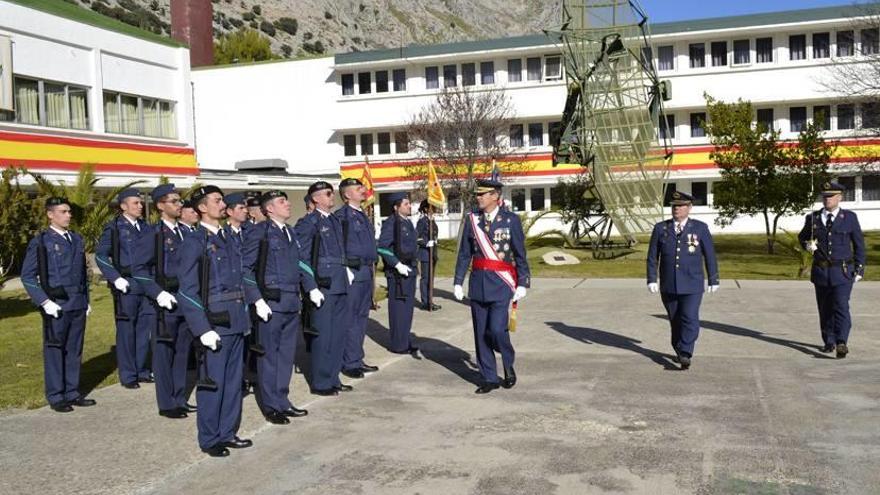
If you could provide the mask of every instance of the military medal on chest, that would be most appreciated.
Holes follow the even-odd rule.
[[[688,237],[688,252],[694,254],[696,250],[699,245],[698,235],[689,232]]]

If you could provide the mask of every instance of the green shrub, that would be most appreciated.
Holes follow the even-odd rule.
[[[298,23],[297,19],[288,17],[281,17],[275,22],[275,26],[279,29],[291,35],[291,36],[295,36],[297,32],[298,28]]]

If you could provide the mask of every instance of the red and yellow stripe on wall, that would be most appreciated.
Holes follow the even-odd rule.
[[[552,167],[552,155],[546,154],[529,155],[524,161],[511,166],[499,162],[503,175],[507,177],[561,176],[579,173],[580,166],[569,164],[561,164],[556,167]],[[832,143],[837,145],[832,159],[832,163],[850,163],[880,158],[880,139],[853,139]],[[674,171],[679,170],[695,170],[716,168],[709,156],[714,147],[704,146],[675,147],[670,169]],[[399,161],[377,162],[370,161],[370,166],[373,182],[386,184],[411,180],[407,167],[413,165],[422,165],[421,161]],[[364,163],[343,164],[340,171],[343,178],[353,177],[360,178],[363,172]]]
[[[97,172],[131,173],[140,174],[199,175],[194,149],[186,147],[151,145],[26,133],[0,131],[0,167],[22,166],[36,171],[49,170],[78,171],[83,164],[95,164]]]

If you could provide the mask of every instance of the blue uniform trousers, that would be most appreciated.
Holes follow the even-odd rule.
[[[155,310],[145,294],[121,294],[120,299],[123,313],[129,316],[129,320],[116,320],[116,354],[120,383],[128,383],[135,382],[139,379],[149,378],[150,374],[148,359],[151,341],[151,334],[155,326]]]
[[[427,305],[429,302],[429,266],[427,261],[420,261],[420,280],[419,284],[420,290],[420,300],[423,305]],[[436,260],[432,269],[432,270],[436,270]],[[435,275],[435,271],[431,271],[431,275]]]
[[[849,304],[853,283],[847,283],[833,286],[824,286],[814,285],[820,320],[821,333],[823,341],[827,345],[834,345],[847,342],[851,327]]]
[[[318,331],[318,335],[313,337],[310,344],[311,352],[311,388],[318,390],[328,390],[341,385],[339,374],[342,368],[342,358],[345,342],[346,333],[345,324],[348,319],[346,315],[347,294],[325,294],[325,299],[320,308],[314,310],[314,321]]]
[[[354,281],[348,290],[346,313],[350,320],[345,326],[347,330],[343,355],[343,369],[352,370],[361,368],[364,364],[364,352],[363,348],[370,309],[372,302],[373,282],[369,281]]]
[[[60,347],[49,347],[44,337],[43,349],[45,394],[49,404],[54,405],[78,399],[80,395],[78,388],[79,382],[83,342],[86,321],[85,310],[63,311],[58,319],[44,316],[44,325],[49,325],[49,331],[54,339],[61,343]]]
[[[411,331],[414,305],[416,277],[412,272],[409,277],[402,277],[402,294],[399,294],[395,277],[387,277],[388,291],[388,303],[390,338],[389,351],[397,353],[407,353],[412,347]]]
[[[671,325],[671,345],[675,351],[689,357],[693,355],[695,344],[698,337],[700,328],[699,311],[703,293],[685,294],[677,294],[662,292],[661,297]]]
[[[488,383],[499,383],[499,378],[497,372],[495,352],[501,352],[503,367],[510,368],[514,365],[515,353],[508,331],[510,298],[499,301],[470,301],[476,348],[477,359],[483,379]]]
[[[178,312],[165,312],[164,316],[167,332],[174,338],[174,342],[163,342],[155,341],[155,331],[153,338],[152,368],[154,373],[157,402],[159,410],[167,410],[184,407],[186,403],[187,362],[193,337],[183,316]]]
[[[243,336],[239,334],[221,335],[220,348],[216,351],[206,350],[207,374],[220,386],[214,391],[198,389],[196,396],[198,408],[197,420],[199,445],[203,450],[222,442],[231,441],[235,435],[240,421],[242,406],[242,392],[241,388],[242,372],[242,357]]]
[[[293,406],[289,399],[290,385],[294,365],[300,320],[300,312],[273,312],[268,322],[259,321],[258,338],[266,353],[262,356],[257,357],[257,380],[259,388],[261,407],[264,413],[272,411],[281,412]]]

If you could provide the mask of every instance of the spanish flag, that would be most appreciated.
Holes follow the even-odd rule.
[[[432,162],[428,162],[427,194],[427,200],[429,204],[444,211],[446,207],[446,199],[445,194],[437,176],[435,169]]]
[[[366,189],[366,198],[364,202],[364,207],[372,205],[375,201],[375,194],[373,182],[369,166],[369,161],[367,157],[365,157],[363,172],[361,179],[361,183],[363,184]]]

